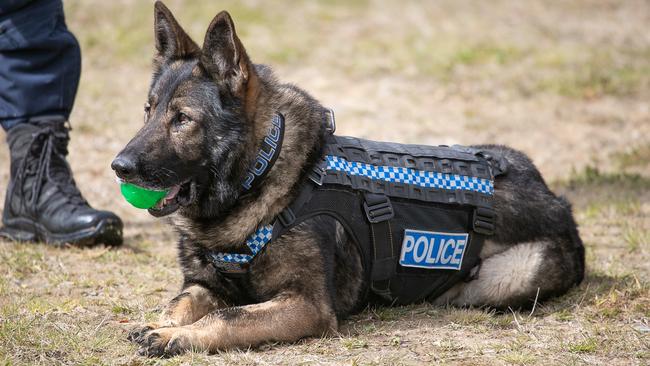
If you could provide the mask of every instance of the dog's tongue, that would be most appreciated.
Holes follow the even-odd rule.
[[[181,187],[180,185],[176,185],[172,187],[164,198],[166,200],[170,200],[174,198],[179,192]]]
[[[169,191],[163,199],[161,199],[156,205],[156,209],[160,209],[173,200],[179,192],[180,190],[180,185],[176,185],[176,186],[171,187]]]

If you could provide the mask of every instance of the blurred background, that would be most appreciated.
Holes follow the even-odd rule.
[[[254,62],[272,65],[281,80],[299,85],[337,113],[339,133],[374,139],[427,144],[467,144],[492,142],[511,145],[528,153],[551,182],[588,166],[604,171],[648,171],[650,150],[650,6],[646,0],[632,1],[340,1],[166,1],[187,32],[201,45],[209,20],[223,8],[233,15],[239,35]],[[81,43],[83,66],[81,83],[71,121],[74,129],[71,156],[78,182],[92,201],[102,205],[113,204],[118,194],[109,167],[111,159],[141,126],[142,108],[149,84],[153,51],[152,6],[150,1],[65,1],[67,23]],[[0,171],[6,183],[7,150],[3,148]]]
[[[512,316],[444,309],[436,320],[411,314],[420,325],[396,322],[386,333],[398,339],[395,360],[409,360],[399,345],[426,337],[435,346],[428,360],[454,351],[440,342],[458,330],[444,328],[451,322],[472,333],[478,324],[484,331],[472,341],[487,348],[466,350],[468,359],[483,354],[490,363],[586,362],[645,363],[649,356],[647,335],[630,329],[648,323],[650,304],[648,297],[650,209],[650,5],[647,0],[411,1],[345,0],[315,1],[209,1],[167,0],[166,4],[199,46],[212,16],[224,8],[232,14],[240,37],[253,61],[273,66],[280,80],[297,84],[337,113],[338,134],[417,144],[504,143],[528,153],[554,189],[573,200],[588,252],[589,269],[586,290],[546,308],[546,317],[512,323]],[[79,187],[94,207],[114,209],[126,222],[126,248],[117,251],[68,249],[63,251],[41,246],[6,244],[0,251],[0,291],[5,321],[0,320],[0,356],[33,362],[84,362],[97,359],[127,362],[132,352],[120,333],[119,323],[139,320],[154,313],[158,302],[174,293],[180,277],[174,258],[174,236],[168,227],[122,201],[109,162],[142,125],[142,110],[150,80],[153,45],[153,7],[150,1],[65,0],[67,23],[81,44],[83,68],[76,104],[70,120],[73,128],[69,158]],[[287,352],[297,358],[284,359],[281,353],[232,355],[263,363],[304,361],[303,354],[321,346],[346,362],[356,357],[373,363],[385,337],[352,327],[343,339],[304,344]],[[521,326],[535,328],[542,324],[551,329],[536,334],[542,348],[528,347],[529,337],[519,341]],[[7,334],[10,325],[27,339],[36,332],[51,332],[51,342],[21,341]],[[9,173],[8,150],[0,147],[0,188],[4,193]],[[362,327],[383,327],[382,317],[367,313],[358,319]],[[523,342],[526,347],[503,349],[489,343],[495,339],[502,343]],[[67,324],[72,319],[83,319],[57,329],[50,322]],[[79,341],[65,340],[76,329]],[[64,347],[82,347],[73,355]],[[42,349],[63,352],[48,356]],[[55,320],[40,320],[47,313]]]

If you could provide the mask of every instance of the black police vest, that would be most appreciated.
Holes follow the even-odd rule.
[[[472,269],[480,264],[479,254],[485,238],[494,232],[495,213],[492,208],[493,180],[503,169],[481,150],[459,146],[424,146],[370,141],[357,138],[330,135],[326,143],[322,158],[310,173],[309,178],[304,182],[296,199],[279,215],[272,228],[272,241],[304,220],[320,215],[328,215],[338,220],[357,245],[362,261],[370,298],[393,304],[404,304],[435,299],[455,284],[468,278]]]

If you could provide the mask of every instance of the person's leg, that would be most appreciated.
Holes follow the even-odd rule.
[[[46,115],[58,115],[67,120],[72,108],[79,80],[81,65],[81,59],[79,46],[75,38],[66,28],[61,0],[35,0],[9,13],[0,14],[0,122],[5,129],[35,117]]]
[[[0,123],[7,133],[11,157],[11,179],[8,186],[3,215],[3,227],[0,231],[0,235],[16,240],[32,240],[59,243],[67,242],[91,245],[96,243],[121,244],[122,223],[119,218],[110,212],[94,210],[86,202],[77,188],[66,160],[69,128],[66,124],[73,104],[79,80],[81,64],[79,45],[65,24],[61,0],[15,0],[8,6],[0,7]]]

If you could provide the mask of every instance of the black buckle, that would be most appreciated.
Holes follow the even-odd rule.
[[[321,161],[310,171],[309,175],[309,179],[319,186],[322,186],[324,179],[326,175],[326,169],[321,166],[322,161]]]
[[[493,235],[495,230],[495,225],[496,215],[495,211],[489,208],[478,207],[474,210],[473,219],[473,230],[477,233],[485,235]]]
[[[293,211],[289,206],[279,213],[277,217],[278,219],[284,227],[287,227],[294,223],[296,219],[296,217]]]
[[[336,130],[336,124],[334,112],[331,108],[327,108],[327,111],[329,115],[329,124],[326,128],[327,131],[331,134],[333,134]]]
[[[391,294],[390,287],[390,281],[387,280],[383,281],[374,281],[370,283],[370,288],[374,294],[378,296],[384,301],[390,303],[394,300]]]
[[[234,278],[238,278],[243,277],[247,273],[249,265],[248,263],[236,263],[220,261],[213,256],[209,254],[208,258],[211,264],[223,275],[227,277]]]
[[[370,223],[377,223],[388,220],[394,217],[394,212],[388,196],[377,194],[366,193],[364,196],[365,199],[363,204],[364,210],[368,219]]]

